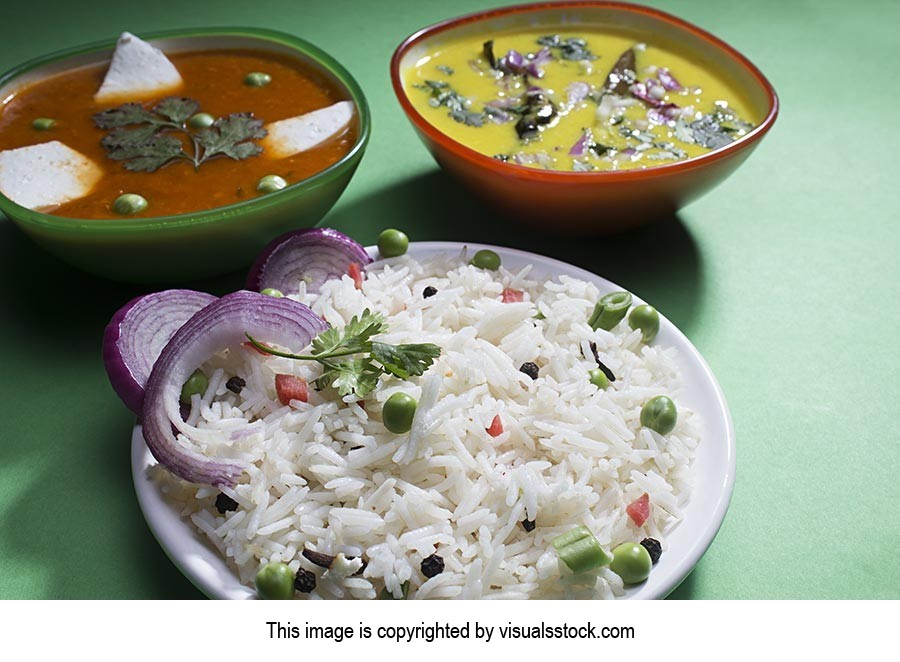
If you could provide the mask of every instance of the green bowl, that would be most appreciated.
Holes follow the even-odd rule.
[[[168,53],[209,48],[253,48],[289,54],[301,59],[337,83],[355,104],[359,118],[358,138],[348,154],[328,168],[272,194],[228,206],[185,214],[124,220],[61,218],[22,207],[0,193],[0,209],[39,245],[58,258],[82,270],[119,281],[146,283],[161,283],[214,276],[247,266],[270,240],[286,231],[316,225],[337,201],[361,161],[370,133],[370,112],[362,90],[348,71],[328,54],[304,40],[280,32],[251,28],[210,28],[161,32],[141,36]],[[29,61],[0,76],[0,98],[32,82],[69,69],[108,60],[115,44],[114,40],[65,50]]]

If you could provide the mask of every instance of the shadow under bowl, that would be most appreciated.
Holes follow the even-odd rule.
[[[212,28],[161,32],[143,36],[148,42],[168,53],[213,49],[254,49],[290,55],[335,83],[346,99],[353,101],[357,112],[358,138],[347,154],[328,168],[273,193],[236,204],[178,215],[127,219],[76,219],[59,217],[22,207],[0,193],[0,210],[38,244],[58,258],[84,271],[119,281],[142,283],[169,283],[218,275],[249,265],[261,249],[273,238],[289,230],[314,226],[331,209],[347,186],[363,155],[370,133],[370,113],[363,91],[348,71],[335,59],[309,42],[280,32],[251,28]],[[28,62],[0,76],[0,98],[43,78],[71,69],[109,61],[116,41],[108,41],[57,52]]]
[[[772,85],[746,57],[713,35],[675,16],[644,6],[623,3],[567,0],[499,8],[452,19],[424,28],[409,37],[396,49],[391,62],[391,76],[395,94],[422,141],[442,168],[482,201],[505,215],[539,226],[543,231],[597,234],[621,230],[672,214],[725,180],[750,154],[773,125],[778,112],[778,98]],[[490,38],[498,33],[545,28],[550,32],[563,28],[567,30],[586,28],[635,34],[636,39],[663,45],[707,66],[730,83],[762,121],[750,132],[724,147],[684,161],[642,169],[593,172],[567,172],[543,170],[502,162],[448,137],[427,120],[410,101],[404,79],[421,58],[443,44],[475,36]]]

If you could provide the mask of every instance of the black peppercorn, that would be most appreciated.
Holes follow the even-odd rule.
[[[225,386],[230,391],[238,395],[246,385],[246,381],[240,377],[235,376],[228,379]]]
[[[302,593],[311,593],[316,587],[317,578],[314,573],[306,569],[300,568],[296,575],[294,583],[294,589]]]
[[[539,367],[535,363],[531,362],[526,362],[521,365],[520,371],[529,376],[532,380],[536,380],[539,375]]]
[[[522,521],[522,525],[526,532],[530,532],[534,530],[536,526],[536,520],[526,519]]]
[[[640,543],[649,553],[651,560],[654,565],[658,562],[662,552],[662,548],[660,542],[653,538],[648,537],[642,540]]]
[[[217,497],[215,503],[215,507],[220,514],[224,514],[227,512],[237,510],[239,504],[233,499],[224,493],[220,493]]]
[[[423,291],[423,298],[428,298],[435,295],[439,291],[435,287],[431,286],[427,286]]]
[[[421,564],[421,570],[423,575],[429,578],[431,578],[443,572],[445,564],[443,558],[433,553],[432,555],[424,559]]]

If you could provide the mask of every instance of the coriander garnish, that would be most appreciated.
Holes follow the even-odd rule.
[[[563,59],[576,61],[589,60],[593,60],[597,58],[587,47],[587,43],[584,39],[576,37],[562,38],[558,35],[546,35],[537,39],[537,43],[557,51],[557,54]]]
[[[486,117],[485,113],[480,113],[469,110],[470,100],[460,94],[443,81],[425,80],[423,84],[414,84],[415,88],[427,91],[430,95],[429,104],[436,108],[443,106],[448,108],[450,117],[456,121],[470,126],[477,127],[483,126]]]
[[[440,353],[440,347],[430,343],[393,345],[370,340],[374,336],[387,331],[387,325],[382,315],[366,310],[359,317],[354,316],[341,332],[333,327],[319,334],[312,342],[312,353],[308,355],[299,355],[279,351],[260,343],[247,333],[247,337],[253,346],[263,352],[277,356],[299,360],[311,360],[319,362],[323,367],[323,373],[316,381],[317,388],[335,387],[341,396],[352,394],[361,398],[369,394],[377,385],[378,381],[383,374],[390,374],[402,379],[422,375]]]
[[[138,103],[129,103],[95,114],[93,118],[96,127],[112,130],[100,141],[110,159],[124,162],[125,168],[135,172],[152,172],[173,160],[182,159],[190,161],[196,168],[213,157],[224,156],[237,160],[242,160],[262,153],[262,147],[252,141],[264,137],[267,133],[262,122],[250,113],[235,113],[215,119],[209,126],[198,128],[189,120],[199,112],[199,102],[188,98],[168,97],[149,109]],[[191,146],[190,152],[185,150],[185,145]]]

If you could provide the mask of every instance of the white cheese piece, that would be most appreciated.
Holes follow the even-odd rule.
[[[284,158],[313,148],[343,133],[349,124],[354,114],[354,104],[349,101],[341,101],[325,108],[319,109],[303,115],[274,122],[264,126],[269,133],[262,141],[262,145],[267,155],[276,158]]]
[[[0,191],[19,205],[33,210],[58,205],[87,195],[101,178],[102,172],[99,166],[86,156],[58,141],[53,141],[20,148],[0,151]]]
[[[123,32],[119,38],[108,70],[99,90],[95,95],[95,101],[103,103],[115,101],[138,101],[176,90],[183,82],[179,72],[162,51],[128,32]]]

